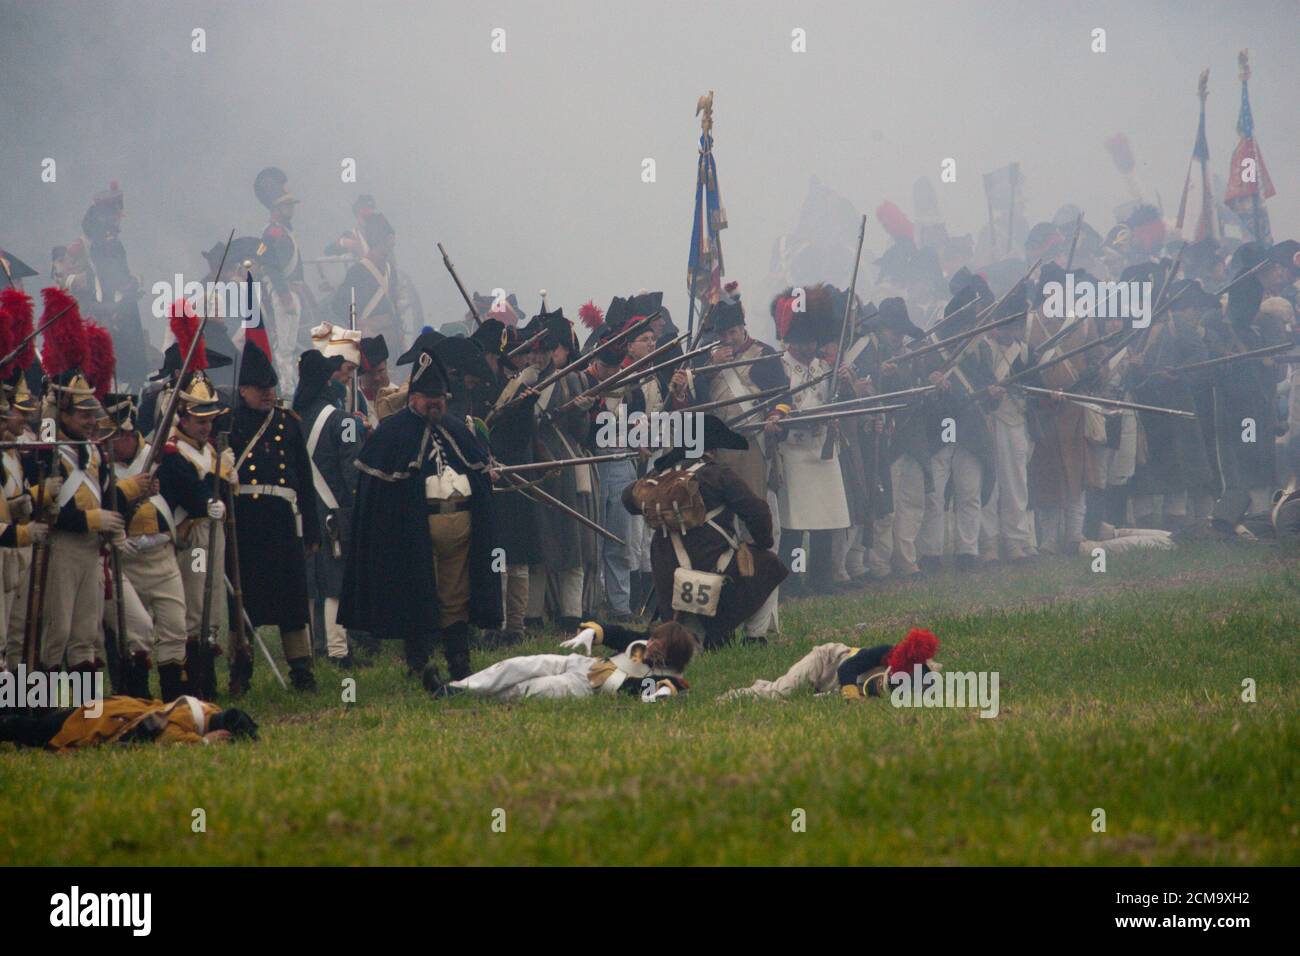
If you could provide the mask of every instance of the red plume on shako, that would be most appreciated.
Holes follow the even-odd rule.
[[[75,299],[64,291],[53,286],[42,290],[44,309],[41,320],[42,324],[63,312],[65,314],[44,331],[41,360],[45,373],[52,378],[72,370],[82,370],[86,354],[86,336],[84,322]]]
[[[182,298],[173,303],[169,325],[175,338],[182,362],[188,354],[191,344],[198,333],[200,320],[194,307],[188,300]],[[200,338],[190,370],[203,370],[208,368],[208,362],[204,340]]]
[[[594,330],[598,328],[604,320],[604,312],[590,300],[579,308],[579,317],[584,326],[590,330]]]
[[[83,371],[94,390],[96,398],[102,402],[108,393],[112,390],[116,364],[113,339],[108,330],[94,322],[88,322],[85,327],[86,355]]]

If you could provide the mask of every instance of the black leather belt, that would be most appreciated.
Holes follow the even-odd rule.
[[[469,511],[471,504],[470,499],[461,499],[452,500],[426,500],[428,514],[448,514]]]

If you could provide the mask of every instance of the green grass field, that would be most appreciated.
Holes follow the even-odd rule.
[[[245,706],[262,725],[260,743],[213,748],[119,748],[65,756],[0,749],[0,863],[53,864],[1296,864],[1300,859],[1296,782],[1300,735],[1300,576],[1267,545],[1200,544],[1173,553],[1110,557],[1107,573],[1091,573],[1087,558],[1045,559],[1027,567],[944,576],[783,606],[783,635],[764,648],[735,647],[697,658],[688,675],[695,689],[682,699],[648,705],[629,698],[501,703],[467,698],[433,702],[392,656],[357,676],[356,704],[342,704],[338,672],[319,665],[322,690],[316,697],[291,696],[274,685],[263,661]],[[780,673],[816,642],[896,642],[915,624],[936,631],[945,669],[999,671],[1001,713],[981,720],[972,711],[900,709],[879,698],[858,704],[807,695],[787,701],[718,702],[717,693]],[[552,651],[560,636],[552,633],[513,653]],[[191,831],[194,808],[206,813],[206,833]],[[1256,681],[1256,703],[1241,700],[1245,678]],[[1106,832],[1093,832],[1094,808],[1105,810]],[[475,653],[476,668],[506,654]]]

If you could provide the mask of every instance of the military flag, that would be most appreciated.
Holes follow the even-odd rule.
[[[1254,137],[1253,117],[1249,101],[1248,82],[1250,75],[1247,50],[1239,53],[1239,74],[1241,81],[1242,98],[1237,125],[1239,140],[1232,157],[1225,197],[1225,202],[1241,220],[1243,229],[1257,241],[1271,244],[1271,231],[1263,202],[1276,194]]]
[[[688,330],[693,336],[696,301],[700,302],[704,312],[722,296],[723,261],[719,234],[727,225],[725,210],[722,205],[718,188],[716,163],[713,155],[712,120],[713,91],[698,100],[696,114],[702,115],[696,190],[690,252],[688,262],[688,290],[691,302]]]

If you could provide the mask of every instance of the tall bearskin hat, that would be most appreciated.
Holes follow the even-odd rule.
[[[85,324],[76,301],[69,293],[54,287],[43,289],[44,309],[41,320],[41,325],[57,316],[62,316],[45,331],[41,357],[47,380],[47,399],[59,410],[84,409],[95,410],[99,408],[94,389],[84,373],[87,351]]]
[[[772,305],[772,313],[778,329],[778,337],[791,342],[815,342],[819,345],[838,340],[839,326],[835,319],[833,301],[833,288],[824,284],[805,287],[802,312],[797,309],[798,299],[793,289],[789,289],[777,296]]]
[[[1126,222],[1131,231],[1131,242],[1140,250],[1146,253],[1153,254],[1163,247],[1166,235],[1166,225],[1158,209],[1148,204],[1142,204],[1132,211]]]

